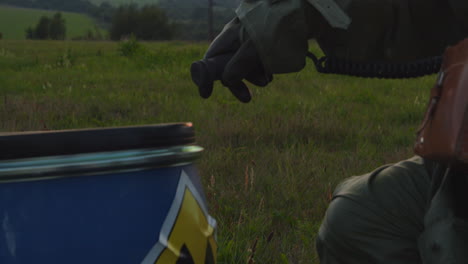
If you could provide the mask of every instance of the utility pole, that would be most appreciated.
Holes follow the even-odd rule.
[[[210,41],[212,41],[214,39],[213,32],[213,0],[208,0],[208,36]]]

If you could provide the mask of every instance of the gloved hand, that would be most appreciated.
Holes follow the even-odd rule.
[[[214,81],[220,80],[223,85],[227,87],[236,98],[242,102],[246,103],[251,100],[251,95],[247,86],[243,81],[244,79],[258,86],[265,86],[272,81],[272,75],[265,72],[263,65],[252,41],[243,30],[239,20],[235,18],[225,26],[223,30],[211,44],[202,60],[194,62],[191,66],[191,74],[193,82],[198,86],[200,96],[204,98],[210,97],[212,93]]]

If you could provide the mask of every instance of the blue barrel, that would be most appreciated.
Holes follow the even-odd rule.
[[[144,126],[96,129],[15,133],[0,134],[0,264],[27,264],[36,263],[59,264],[82,263],[117,264],[152,263],[197,264],[216,263],[216,242],[214,236],[217,222],[208,214],[206,200],[193,161],[200,155],[202,148],[196,145],[193,128],[190,122]]]

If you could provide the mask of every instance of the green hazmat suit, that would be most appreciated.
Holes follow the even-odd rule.
[[[352,264],[383,263],[393,263],[410,264],[421,263],[420,256],[418,250],[417,239],[424,230],[423,220],[430,188],[432,164],[426,164],[421,157],[414,158],[392,165],[386,165],[366,175],[350,178],[338,186],[333,195],[333,199],[328,209],[317,238],[317,247],[322,263],[348,263]]]
[[[339,0],[335,2],[331,0],[244,0],[236,11],[237,15],[249,36],[254,42],[266,70],[271,73],[281,73],[296,72],[304,68],[307,49],[307,40],[315,38],[326,55],[359,62],[408,62],[429,57],[441,55],[447,45],[452,45],[468,36],[468,1],[463,0]]]
[[[316,243],[319,256],[322,264],[384,264],[388,263],[411,264],[423,263],[428,264],[460,264],[468,262],[468,222],[466,218],[466,191],[468,187],[465,177],[455,177],[438,173],[438,164],[416,156],[410,159],[391,165],[383,166],[368,174],[349,178],[337,187],[318,234]],[[455,205],[455,199],[462,202],[459,207]]]
[[[468,35],[468,1],[463,0],[302,0],[244,0],[236,11],[237,17],[230,21],[210,45],[202,60],[194,62],[190,69],[192,80],[198,87],[199,95],[205,99],[211,96],[214,82],[219,80],[240,102],[247,103],[251,101],[251,94],[244,80],[259,86],[265,86],[272,81],[274,74],[300,71],[305,65],[306,56],[313,60],[318,72],[343,74],[364,77],[391,78],[405,78],[416,77],[437,72],[440,67],[442,52],[446,46],[454,44]],[[316,39],[326,56],[319,59],[308,51],[308,39]]]
[[[317,250],[322,264],[419,264],[455,264],[468,263],[468,210],[464,204],[468,190],[467,178],[454,172],[442,173],[441,165],[416,157],[404,161],[382,167],[369,174],[348,179],[337,187],[317,237]],[[255,46],[266,72],[273,74],[300,71],[305,65],[309,39],[315,39],[326,56],[364,63],[378,62],[407,63],[430,57],[442,55],[446,47],[468,37],[468,1],[463,0],[257,0],[244,0],[236,11],[239,20]]]

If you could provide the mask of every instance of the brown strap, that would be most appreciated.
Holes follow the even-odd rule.
[[[434,113],[442,92],[442,87],[445,76],[446,75],[444,71],[442,71],[444,70],[440,71],[438,75],[436,84],[431,90],[431,98],[424,118],[420,126],[417,131],[417,135],[419,135],[424,128],[432,117]]]

